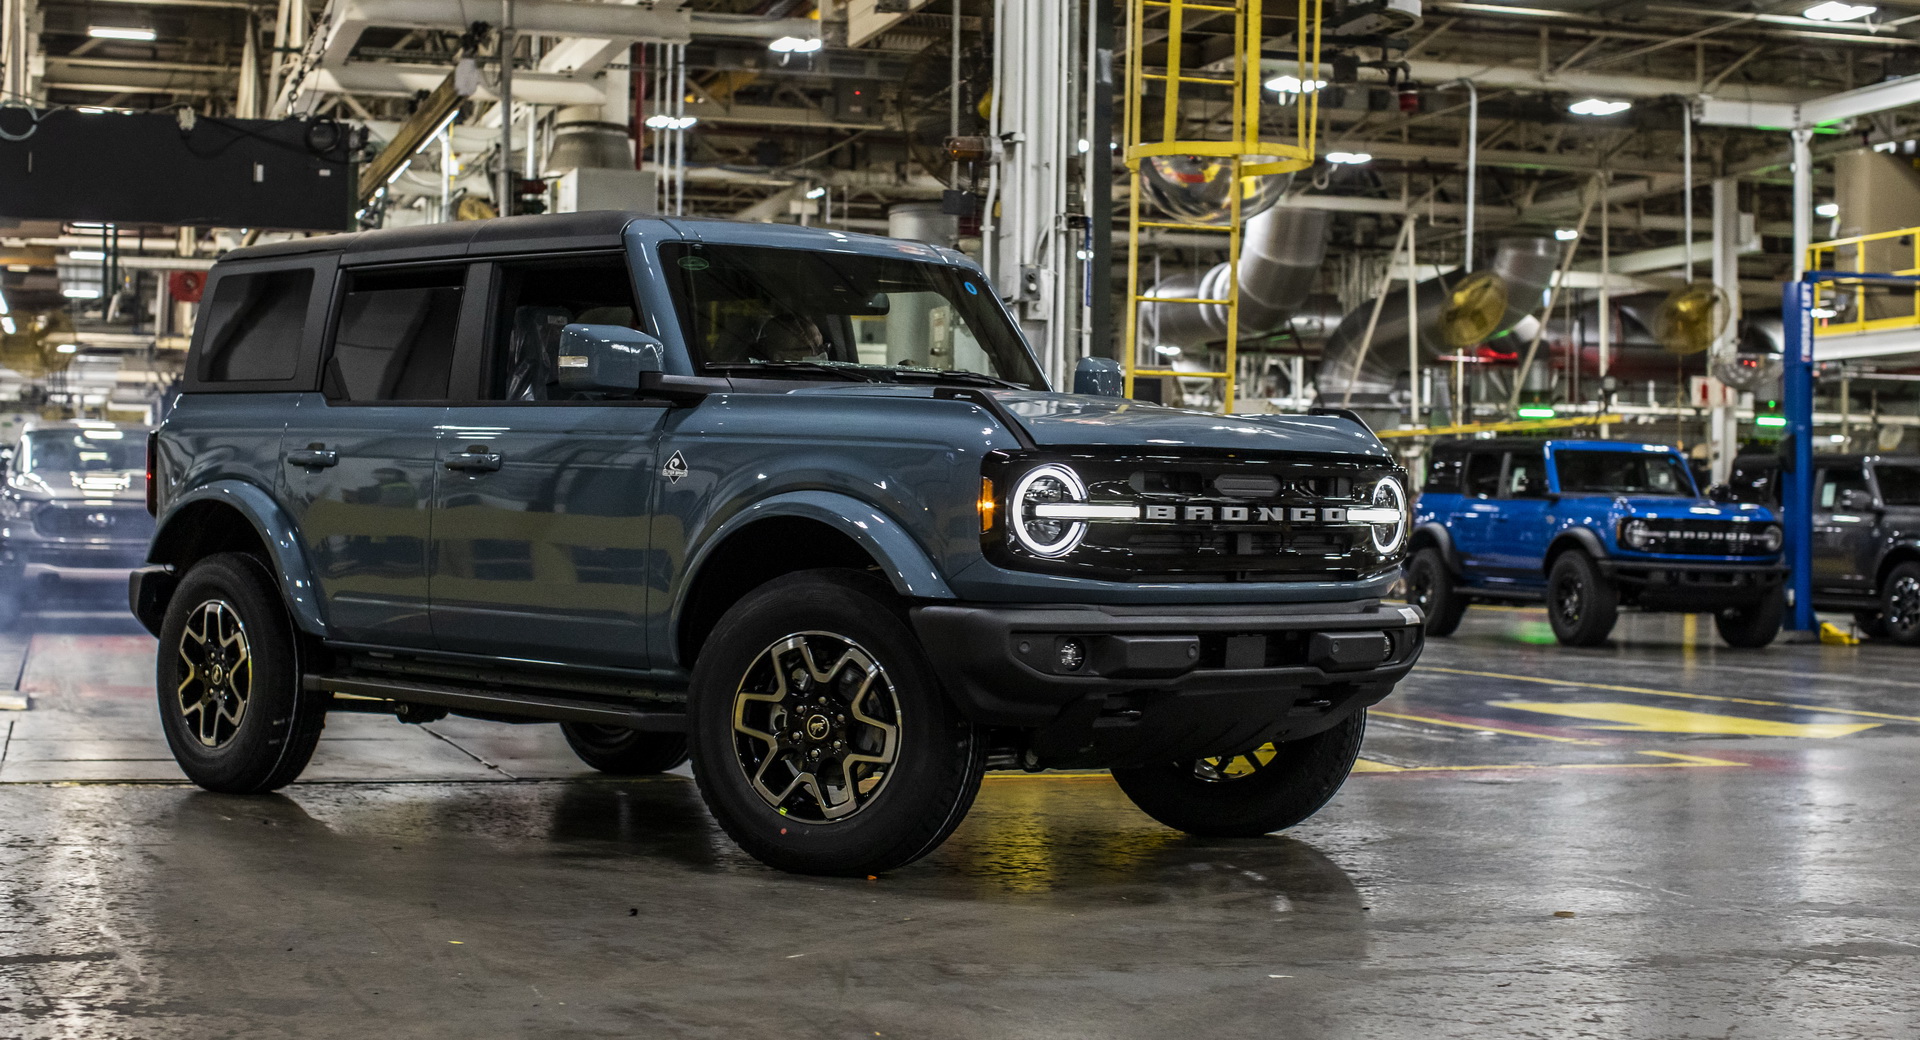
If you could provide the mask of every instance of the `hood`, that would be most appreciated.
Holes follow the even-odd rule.
[[[1750,503],[1720,503],[1705,499],[1648,496],[1644,497],[1621,496],[1614,500],[1616,509],[1635,518],[1685,520],[1745,520],[1758,523],[1772,522],[1777,518],[1766,507]]]
[[[14,479],[23,490],[39,491],[55,499],[108,499],[145,502],[145,476],[143,471],[88,471],[82,472],[37,470]]]

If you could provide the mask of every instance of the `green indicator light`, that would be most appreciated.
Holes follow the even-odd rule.
[[[1766,427],[1784,427],[1788,424],[1786,418],[1779,416],[1762,415],[1756,417],[1755,421],[1756,425]]]
[[[1523,419],[1554,419],[1556,415],[1554,408],[1545,406],[1524,406],[1518,409],[1518,416]]]

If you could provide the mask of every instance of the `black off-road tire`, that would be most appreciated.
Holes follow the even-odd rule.
[[[939,846],[962,820],[976,796],[984,766],[985,742],[944,692],[891,589],[878,579],[848,570],[813,570],[788,575],[753,590],[724,615],[697,655],[689,693],[689,731],[696,782],[721,827],[746,851],[769,866],[798,874],[871,876],[913,862]],[[885,755],[885,730],[894,732],[890,765],[857,764],[863,778],[838,788],[857,792],[844,815],[828,819],[821,799],[785,782],[805,769],[821,788],[846,772],[834,772],[833,757],[853,753]],[[843,738],[855,747],[844,753],[814,743],[816,726],[828,741]],[[796,679],[806,661],[826,678]],[[808,764],[806,749],[829,749],[817,765]],[[736,731],[736,711],[744,726],[761,737]],[[769,799],[782,791],[794,792],[778,805]],[[855,652],[878,667],[856,665]],[[878,674],[885,680],[866,683],[860,677]],[[769,794],[754,785],[758,773]],[[871,687],[872,694],[844,694]]]
[[[1330,800],[1349,775],[1364,736],[1366,716],[1362,710],[1323,733],[1226,759],[1206,759],[1111,770],[1123,792],[1140,810],[1168,827],[1197,835],[1213,837],[1253,837],[1284,829],[1309,818]],[[1226,775],[1233,768],[1251,769],[1238,776]]]
[[[1759,649],[1769,645],[1776,637],[1783,623],[1785,614],[1785,598],[1782,590],[1772,589],[1752,605],[1738,608],[1725,608],[1714,613],[1715,625],[1723,640],[1733,647],[1744,649]]]
[[[204,558],[187,571],[170,601],[162,624],[156,667],[158,703],[164,734],[177,762],[191,781],[208,790],[235,795],[273,791],[295,780],[310,761],[325,721],[327,696],[302,691],[299,647],[290,617],[273,576],[259,559],[244,553],[221,553]],[[224,653],[217,668],[208,655],[217,647]]]
[[[1617,620],[1618,612],[1618,591],[1599,571],[1593,560],[1582,551],[1570,550],[1557,557],[1549,573],[1546,604],[1551,626],[1557,638],[1564,646],[1593,647],[1605,644]]]
[[[1428,546],[1414,553],[1406,568],[1407,602],[1423,610],[1425,634],[1432,637],[1446,637],[1456,631],[1468,606],[1467,597],[1454,587],[1452,574],[1439,550]]]
[[[1882,585],[1880,614],[1884,621],[1887,637],[1900,644],[1909,646],[1920,645],[1920,563],[1906,562],[1895,566],[1886,577]]]
[[[1864,638],[1873,639],[1885,639],[1889,637],[1884,615],[1877,609],[1863,609],[1852,612],[1855,626]]]
[[[685,734],[648,732],[623,727],[563,721],[561,728],[567,743],[582,761],[598,771],[612,775],[631,776],[659,774],[674,768],[689,760],[688,740]]]

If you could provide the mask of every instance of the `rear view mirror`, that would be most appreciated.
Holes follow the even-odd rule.
[[[624,326],[572,323],[562,329],[556,362],[557,382],[564,392],[633,392],[639,390],[642,374],[663,372],[666,346],[653,336]]]
[[[1073,381],[1073,392],[1077,394],[1116,397],[1124,397],[1124,374],[1119,362],[1104,358],[1088,357],[1080,360],[1076,366]]]

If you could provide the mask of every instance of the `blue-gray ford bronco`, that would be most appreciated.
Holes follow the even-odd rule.
[[[1370,706],[1410,670],[1422,645],[1419,610],[1379,601],[1399,574],[1411,526],[1405,473],[1362,422],[1338,415],[1224,417],[1122,400],[1113,362],[1082,361],[1074,394],[1054,393],[981,270],[960,253],[932,246],[816,229],[588,212],[309,238],[235,251],[213,268],[178,404],[149,442],[152,548],[129,588],[134,612],[158,638],[157,695],[167,740],[189,778],[217,792],[261,792],[292,782],[308,762],[329,711],[375,712],[418,724],[454,714],[504,722],[556,722],[585,763],[612,774],[655,774],[688,761],[711,812],[743,849],[773,867],[816,874],[869,874],[910,863],[938,846],[967,813],[985,769],[1108,768],[1138,807],[1172,827],[1207,835],[1258,835],[1292,825],[1321,808],[1350,773]]]

